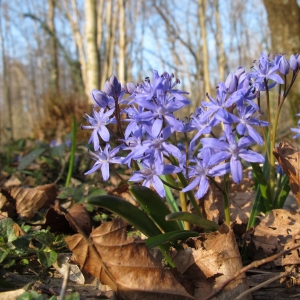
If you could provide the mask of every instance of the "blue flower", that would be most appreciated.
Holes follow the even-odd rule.
[[[268,126],[269,124],[268,122],[264,121],[262,121],[258,119],[260,115],[258,115],[254,117],[253,116],[257,111],[253,106],[249,105],[248,106],[242,105],[244,106],[237,106],[237,109],[239,116],[240,121],[236,128],[237,132],[244,137],[247,133],[250,137],[252,137],[254,141],[260,145],[264,144],[263,143],[263,140],[261,136],[252,126]]]
[[[279,70],[279,66],[280,65],[271,63],[266,54],[262,53],[260,58],[258,59],[256,63],[256,67],[252,73],[250,73],[250,76],[255,79],[255,88],[262,91],[266,89],[264,79],[268,80],[270,79],[274,81],[274,82],[269,85],[268,86],[269,89],[275,86],[277,84],[275,83],[283,84],[284,82],[282,78],[277,74],[275,73]]]
[[[153,186],[153,187],[161,197],[165,197],[166,193],[165,192],[164,186],[162,182],[159,177],[159,175],[163,175],[177,173],[181,171],[181,168],[171,165],[164,165],[162,169],[161,170],[157,170],[155,164],[150,160],[146,160],[138,164],[142,167],[140,171],[138,171],[134,172],[132,177],[128,180],[131,181],[136,182],[143,181],[142,185],[148,187]]]
[[[189,185],[182,189],[182,192],[186,192],[198,187],[198,189],[195,195],[197,199],[201,198],[205,195],[208,190],[209,186],[209,182],[207,176],[211,176],[213,177],[217,176],[221,176],[229,172],[230,168],[228,163],[222,164],[212,167],[215,163],[211,159],[213,156],[211,148],[203,148],[199,156],[193,160],[197,164],[187,168],[189,169],[188,176],[189,178],[193,178]]]
[[[101,168],[102,176],[104,181],[105,181],[109,178],[110,174],[109,169],[109,164],[112,163],[121,163],[121,162],[123,158],[121,157],[117,157],[115,156],[121,148],[117,147],[110,151],[110,146],[111,145],[107,144],[106,145],[103,151],[102,150],[100,146],[99,149],[96,153],[92,152],[89,152],[91,158],[96,161],[96,162],[92,168],[92,169],[84,173],[85,175],[90,174]]]
[[[250,137],[243,137],[236,142],[235,140],[235,136],[230,125],[224,124],[227,141],[221,141],[215,138],[205,138],[201,139],[204,148],[208,147],[215,150],[220,151],[215,154],[213,154],[210,160],[211,164],[216,164],[222,161],[230,160],[230,168],[233,180],[235,183],[239,183],[242,179],[242,165],[240,159],[250,162],[254,162],[263,163],[265,158],[262,155],[255,152],[247,149],[255,141]]]
[[[92,135],[91,136],[89,140],[89,143],[93,142],[94,146],[94,150],[97,151],[100,147],[99,138],[98,133],[102,139],[106,142],[108,142],[110,138],[110,134],[106,126],[107,125],[111,123],[114,123],[114,120],[109,117],[114,113],[114,108],[109,110],[105,112],[104,108],[101,108],[98,113],[96,110],[93,110],[93,117],[90,116],[86,113],[85,119],[91,124],[88,126],[81,126],[82,129],[93,129]]]

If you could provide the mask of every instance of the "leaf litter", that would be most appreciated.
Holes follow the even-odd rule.
[[[126,225],[119,219],[114,219],[113,222],[104,223],[92,231],[89,240],[79,233],[65,238],[76,260],[85,270],[97,277],[103,283],[109,285],[112,290],[118,291],[118,296],[127,299],[178,299],[198,299],[202,299],[221,285],[223,281],[242,266],[232,230],[227,228],[212,234],[200,234],[199,238],[191,238],[185,242],[183,251],[173,252],[176,269],[171,270],[162,265],[161,257],[145,246],[145,242],[129,235]],[[269,215],[260,218],[260,222],[248,235],[252,258],[257,259],[269,256],[282,250],[291,248],[300,242],[300,228],[299,211],[274,210]],[[57,196],[57,188],[53,185],[45,185],[34,188],[1,188],[0,193],[0,209],[2,218],[9,215],[14,218],[19,217],[26,221],[30,220],[44,208],[55,211],[55,207],[50,208]],[[253,183],[248,179],[236,190],[231,190],[231,215],[240,224],[246,223],[249,216],[253,194],[252,188]],[[276,156],[283,169],[289,176],[293,193],[298,197],[300,183],[299,179],[298,152],[286,143],[280,145]],[[78,222],[87,236],[91,232],[91,226],[89,214],[82,203],[89,194],[83,188],[79,192],[75,189],[71,190],[66,189],[61,193],[60,198],[73,196],[80,205],[75,205],[69,212]],[[204,210],[209,218],[221,224],[223,219],[220,198],[216,191],[215,195],[210,195],[204,200],[205,205]],[[231,284],[216,299],[230,299],[235,296],[229,293],[236,291],[239,293],[248,288],[245,276],[241,276]],[[290,253],[276,259],[273,263],[275,267],[295,264],[299,264],[299,250],[295,249]],[[27,234],[21,227],[10,219],[5,219],[10,221],[4,226],[8,231],[4,233],[13,240],[17,237],[22,237]],[[63,257],[63,262],[59,262],[60,253],[52,266],[68,264],[67,260]],[[78,282],[82,283],[82,273],[77,269],[74,273],[78,278]],[[52,215],[47,219],[51,224]],[[80,225],[80,218],[84,221]],[[92,193],[98,191],[91,189]],[[63,231],[67,231],[63,225]]]

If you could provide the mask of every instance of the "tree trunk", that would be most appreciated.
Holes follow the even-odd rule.
[[[215,12],[216,28],[217,32],[216,33],[217,53],[218,64],[220,79],[220,80],[222,83],[225,79],[225,54],[223,42],[222,33],[222,28],[220,19],[219,4],[219,0],[215,0]]]
[[[118,78],[121,83],[124,84],[126,83],[125,72],[125,62],[126,42],[125,43],[126,38],[125,17],[125,0],[118,0],[119,12],[119,49],[118,70]]]
[[[201,31],[202,43],[203,63],[203,79],[206,93],[210,93],[210,85],[209,66],[209,62],[208,47],[207,43],[206,22],[206,8],[207,0],[198,0],[199,18],[199,24]]]
[[[300,12],[299,7],[296,0],[289,0],[285,1],[279,0],[263,0],[263,2],[267,11],[269,28],[271,32],[272,52],[283,53],[287,53],[287,59],[291,54],[300,52]],[[299,88],[294,87],[291,91],[288,96],[287,102],[289,103],[290,116],[296,121],[297,120],[296,113],[299,113],[300,109],[299,92]]]
[[[96,17],[97,15],[96,4],[96,0],[85,0],[85,19],[86,25],[85,23],[86,46],[86,77],[85,94],[89,94],[92,89],[99,89],[99,60],[97,44],[97,21]]]
[[[54,20],[55,20],[55,14],[56,0],[48,0],[48,25],[50,33],[50,54],[51,58],[50,77],[50,89],[52,94],[57,95],[59,92],[59,79],[58,58],[58,51],[56,35]]]

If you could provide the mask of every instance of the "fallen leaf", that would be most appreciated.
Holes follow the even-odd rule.
[[[85,283],[85,279],[83,275],[78,266],[74,264],[70,264],[69,261],[70,256],[65,254],[59,254],[55,263],[53,263],[54,268],[63,276],[65,276],[67,268],[67,264],[68,265],[70,266],[70,270],[69,279],[70,280],[78,284],[84,285],[83,284]]]
[[[275,156],[284,172],[288,177],[289,179],[291,189],[293,193],[294,194],[298,204],[298,207],[300,207],[300,152],[289,143],[288,142],[284,142],[279,144],[279,146],[275,149],[273,151],[274,156]]]
[[[92,226],[91,223],[90,217],[83,204],[76,204],[78,205],[74,205],[69,211],[69,212],[70,213],[65,215],[65,218],[69,221],[70,225],[73,229],[77,231],[77,228],[74,228],[73,224],[70,220],[69,214],[70,216],[71,214],[71,216],[76,223],[84,232],[87,236],[91,233]]]
[[[247,175],[248,171],[244,169],[243,175],[243,179],[239,185],[235,184],[230,177],[229,195],[230,203],[230,219],[237,224],[247,224],[250,214],[252,208],[253,202],[255,196],[255,192],[252,187],[253,187],[253,181],[249,179]],[[216,223],[223,223],[225,219],[224,210],[223,195],[220,190],[216,188],[214,184],[211,184],[210,190],[201,202],[203,207],[202,206],[202,210],[206,218]],[[223,188],[223,180],[220,178],[215,178],[216,182]]]
[[[35,214],[40,208],[44,207],[48,207],[53,204],[57,194],[56,186],[53,184],[47,184],[32,188],[16,187],[9,190],[1,190],[1,205],[0,208],[2,212],[4,206],[11,205],[15,205],[15,209],[19,217],[29,220],[32,219]],[[4,202],[2,199],[3,195],[4,195],[6,199]]]
[[[193,282],[194,288],[194,295],[195,299],[204,299],[217,289],[221,284],[232,276],[243,267],[241,259],[233,231],[223,224],[220,228],[220,231],[207,234],[200,234],[200,237],[187,239],[184,251],[174,252],[173,260],[177,268],[185,280]],[[223,289],[216,299],[235,299],[239,294],[248,289],[246,276],[243,274]],[[243,299],[252,299],[250,297]]]
[[[298,210],[293,212],[281,209],[271,210],[271,212],[261,219],[259,224],[256,226],[251,234],[250,255],[255,259],[261,259],[270,256],[283,250],[288,249],[300,243],[300,215]],[[291,264],[299,264],[299,250],[298,249],[291,251],[291,253],[277,259],[273,264],[281,266]]]
[[[126,229],[126,225],[123,220],[118,218],[111,222],[104,223],[99,227],[92,231],[90,236],[92,243],[87,242],[79,233],[65,239],[77,262],[87,271],[99,279],[103,284],[107,284],[115,291],[117,291],[119,298],[132,300],[139,299],[167,299],[193,299],[193,297],[187,293],[183,286],[178,282],[170,270],[163,268],[161,260],[152,256],[144,241],[133,238],[127,235]]]
[[[0,299],[5,300],[14,300],[18,298],[19,296],[26,292],[26,290],[24,289],[18,289],[16,290],[4,292],[1,292],[0,295]]]
[[[57,234],[72,234],[76,233],[76,230],[72,229],[69,223],[66,218],[63,214],[59,213],[52,207],[50,207],[47,212],[45,216],[45,222],[42,226],[42,229],[45,229],[50,228],[50,232]]]

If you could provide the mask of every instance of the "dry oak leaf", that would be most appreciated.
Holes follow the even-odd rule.
[[[55,184],[47,184],[31,188],[17,187],[13,188],[9,191],[5,191],[8,192],[10,197],[6,197],[6,201],[15,203],[15,208],[18,215],[22,218],[28,220],[32,219],[36,212],[43,207],[48,207],[53,204],[55,199],[57,195],[57,190]],[[7,203],[1,200],[1,205],[0,210]],[[4,194],[2,190],[1,195],[2,200]]]
[[[230,212],[231,220],[235,221],[238,224],[247,224],[250,214],[252,208],[253,202],[255,196],[255,192],[252,187],[253,187],[253,181],[249,179],[247,174],[248,170],[243,170],[243,178],[242,182],[238,185],[233,182],[230,177],[230,185],[229,189],[230,193]],[[221,223],[225,220],[223,196],[219,189],[218,190],[213,183],[209,191],[201,202],[202,204],[202,211],[206,218],[216,223]],[[216,180],[219,185],[223,186],[223,182],[222,179],[217,177]]]
[[[243,267],[239,251],[233,231],[224,224],[220,228],[219,232],[204,234],[200,234],[200,237],[188,239],[186,247],[184,251],[174,252],[173,260],[178,270],[186,281],[192,281],[194,288],[194,295],[195,299],[205,299],[221,285],[225,281],[230,278]],[[219,300],[224,299],[234,299],[240,294],[248,289],[247,277],[243,274],[223,289],[221,293],[214,298]],[[252,299],[247,297],[243,299]]]
[[[69,237],[65,239],[76,260],[85,270],[99,279],[102,283],[110,286],[117,294],[120,299],[128,299],[132,300],[139,299],[151,300],[164,299],[179,299],[194,299],[176,279],[170,270],[163,268],[161,261],[150,254],[149,250],[146,246],[144,241],[134,239],[128,236],[126,229],[126,225],[123,220],[118,218],[111,222],[105,223],[93,230],[90,236],[92,243],[90,243],[79,234]]]
[[[300,152],[289,143],[285,141],[285,142],[279,144],[279,146],[273,150],[274,157],[275,156],[284,172],[288,176],[289,180],[291,189],[297,201],[298,207],[300,207]]]
[[[270,256],[283,250],[286,250],[300,243],[300,216],[299,211],[294,211],[294,212],[281,209],[271,210],[271,212],[261,219],[259,224],[255,227],[251,241],[251,249],[250,254],[255,259],[261,259]],[[275,260],[274,264],[278,266],[282,266],[290,264],[300,264],[299,250],[297,248],[290,253]]]

